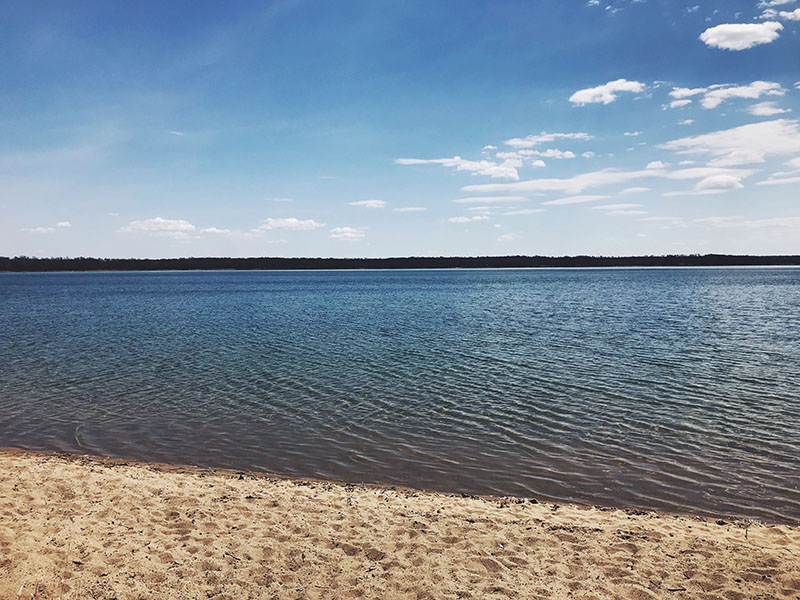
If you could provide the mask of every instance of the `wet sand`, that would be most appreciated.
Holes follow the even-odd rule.
[[[0,452],[0,599],[50,599],[343,598],[531,598],[700,599],[800,598],[800,527],[545,503],[509,498],[484,498],[315,481],[302,481],[220,471],[7,450]]]

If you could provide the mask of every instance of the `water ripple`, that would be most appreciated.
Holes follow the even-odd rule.
[[[473,271],[0,274],[0,445],[272,472],[290,475],[400,484],[446,491],[528,495],[579,502],[741,516],[791,522],[800,521],[800,269],[628,269]]]

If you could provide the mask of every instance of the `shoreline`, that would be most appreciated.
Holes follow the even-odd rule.
[[[515,502],[519,500],[576,507],[585,510],[597,510],[602,511],[617,510],[636,515],[650,514],[668,517],[694,519],[709,521],[722,520],[739,523],[756,523],[764,525],[783,525],[791,527],[800,527],[800,518],[793,520],[770,520],[728,513],[687,509],[683,511],[656,509],[624,504],[598,504],[576,501],[544,495],[526,496],[485,494],[448,490],[440,490],[399,484],[370,481],[354,481],[331,478],[287,475],[265,471],[196,465],[121,458],[97,454],[82,454],[65,451],[33,450],[17,447],[0,446],[0,457],[17,454],[50,457],[79,462],[83,460],[104,464],[111,467],[128,466],[156,469],[166,473],[209,474],[235,478],[240,476],[271,481],[285,481],[296,483],[322,485],[329,484],[341,486],[409,493],[433,494],[445,497],[458,497],[482,499],[488,501],[498,501]]]
[[[151,463],[90,456],[0,448],[0,594],[4,598],[81,598],[85,597],[234,598],[527,598],[531,597],[660,598],[699,598],[800,597],[800,527],[749,521],[531,501],[527,499],[446,494],[389,486],[301,479],[231,470]]]

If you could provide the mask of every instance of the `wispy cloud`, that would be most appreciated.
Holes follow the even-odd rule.
[[[663,195],[667,196],[698,195],[705,195],[718,194],[740,189],[744,187],[742,183],[742,177],[731,175],[714,175],[701,180],[696,184],[692,190],[668,192]]]
[[[510,195],[508,196],[490,196],[466,197],[453,200],[454,203],[461,204],[511,204],[523,202],[527,202],[528,198],[524,196]]]
[[[365,227],[356,227],[343,226],[332,228],[329,233],[329,237],[336,240],[354,242],[362,240],[365,236],[367,228]]]
[[[401,165],[416,165],[437,164],[447,167],[454,168],[459,171],[467,171],[477,175],[487,175],[493,178],[519,179],[519,175],[517,169],[523,165],[521,159],[507,159],[500,163],[487,160],[472,161],[464,159],[459,156],[451,158],[428,159],[406,158],[395,159],[395,163]]]
[[[540,213],[545,212],[545,209],[537,208],[532,209],[522,209],[509,211],[501,213],[505,216],[518,216],[536,214]]]
[[[567,205],[585,203],[608,199],[610,197],[606,195],[578,195],[574,196],[571,196],[549,201],[543,202],[542,205]]]
[[[707,154],[714,158],[708,165],[720,167],[764,162],[767,157],[800,152],[800,130],[797,120],[778,119],[745,125],[731,129],[718,131],[691,137],[685,137],[668,142],[658,147],[675,151],[680,154]]]
[[[584,132],[568,133],[554,133],[542,132],[539,134],[529,135],[523,138],[512,138],[503,142],[507,145],[516,148],[532,148],[538,145],[559,140],[580,140],[584,141],[593,140],[592,136]]]
[[[721,105],[724,101],[737,98],[746,99],[757,99],[763,96],[783,96],[785,92],[781,85],[775,82],[759,81],[754,81],[747,85],[723,84],[717,84],[702,88],[684,88],[676,87],[668,94],[676,99],[669,103],[670,108],[682,107],[691,104],[693,96],[702,96],[701,104],[704,109],[714,109]]]
[[[353,201],[348,203],[349,205],[354,206],[368,208],[383,208],[386,206],[386,202],[382,200],[370,199],[369,200]]]
[[[778,107],[775,102],[761,102],[748,107],[748,112],[755,116],[771,116],[791,112],[791,109],[783,109]]]
[[[286,229],[293,230],[311,230],[321,228],[325,226],[325,223],[318,222],[312,219],[302,220],[292,217],[288,218],[267,218],[258,228],[258,230]]]
[[[486,193],[499,192],[522,192],[528,194],[538,192],[562,192],[575,195],[580,193],[587,189],[624,183],[638,179],[647,178],[661,178],[677,180],[701,179],[717,175],[733,175],[743,177],[751,175],[754,171],[741,169],[728,169],[720,167],[696,167],[685,169],[672,170],[657,168],[653,168],[634,171],[628,171],[616,169],[606,169],[584,173],[563,179],[549,178],[533,179],[514,183],[498,184],[484,184],[463,186],[462,190],[470,192]]]
[[[460,224],[472,222],[483,221],[490,219],[485,215],[475,215],[470,217],[463,216],[459,216],[448,218],[447,221],[451,223],[455,223]]]

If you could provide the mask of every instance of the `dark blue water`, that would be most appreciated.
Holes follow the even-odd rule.
[[[99,454],[136,459],[264,471],[289,475],[400,484],[437,490],[536,496],[589,503],[744,516],[782,522],[800,520],[800,269],[627,269],[623,270],[502,270],[315,272],[215,272],[0,274],[0,446]]]

